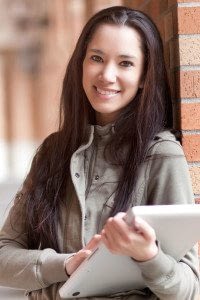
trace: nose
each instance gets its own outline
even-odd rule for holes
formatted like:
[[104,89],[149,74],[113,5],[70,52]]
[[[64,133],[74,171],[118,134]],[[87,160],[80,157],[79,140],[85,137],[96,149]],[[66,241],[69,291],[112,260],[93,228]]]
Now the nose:
[[100,76],[99,74],[99,79],[104,82],[109,83],[115,83],[117,78],[117,71],[115,66],[111,64],[107,64],[109,65],[105,65],[101,71]]

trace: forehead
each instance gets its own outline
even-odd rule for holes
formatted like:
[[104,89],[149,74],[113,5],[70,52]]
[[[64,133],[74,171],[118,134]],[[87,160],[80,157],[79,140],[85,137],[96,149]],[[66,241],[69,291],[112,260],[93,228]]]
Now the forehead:
[[121,54],[128,52],[131,56],[131,54],[135,54],[136,52],[141,55],[142,55],[142,45],[141,38],[139,34],[135,29],[125,25],[118,25],[105,24],[98,26],[91,39],[88,45],[88,49],[92,48],[101,50],[106,53],[109,52],[120,54]]

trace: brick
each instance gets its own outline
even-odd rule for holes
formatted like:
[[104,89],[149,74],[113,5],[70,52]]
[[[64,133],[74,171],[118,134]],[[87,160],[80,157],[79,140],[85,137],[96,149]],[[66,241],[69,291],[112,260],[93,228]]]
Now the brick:
[[178,18],[177,7],[173,7],[173,9],[171,9],[173,20],[173,26],[174,36],[177,35],[178,29]]
[[134,0],[124,0],[122,4],[133,8],[139,9],[143,11],[153,18],[154,21],[157,21],[156,20],[160,15],[161,14],[168,9],[168,1],[166,0],[154,0],[148,1]]
[[[69,50],[73,50],[76,43],[80,34],[81,30],[85,23],[85,6],[83,2],[81,1],[71,1],[69,6],[69,1],[56,1],[58,6],[59,5],[60,5],[59,9],[60,13],[58,17],[57,18],[57,24],[61,23],[60,26],[59,31],[59,35],[62,34],[61,40],[66,41],[64,44],[73,47]],[[69,34],[69,33],[73,27],[73,34]],[[63,9],[64,11],[65,12],[61,13]],[[69,40],[69,36],[70,38],[72,40]],[[66,34],[67,32],[68,30],[68,34]]]
[[179,93],[178,97],[183,98],[200,98],[200,71],[181,71],[176,73],[176,77],[178,82],[179,82]]
[[182,142],[183,144],[184,152],[188,161],[191,162],[196,162],[200,161],[200,135],[196,134],[193,134],[189,135],[184,135],[183,138]]
[[198,197],[199,198],[195,198],[195,202],[196,204],[200,204],[200,198]]
[[131,8],[137,9],[142,5],[144,1],[140,0],[133,0],[135,1],[129,0],[124,0],[123,3],[123,5],[127,6]]
[[171,68],[170,67],[170,54],[169,43],[166,42],[164,45],[164,56],[167,69]]
[[168,6],[169,8],[174,5],[177,5],[177,0],[168,0]]
[[53,53],[49,52],[46,57],[50,63],[43,66],[42,71],[38,77],[38,79],[35,83],[34,87],[35,91],[39,91],[39,94],[36,93],[34,101],[35,109],[37,108],[37,122],[35,122],[35,128],[37,139],[40,140],[57,129],[57,119],[59,103],[59,97],[61,88],[60,83],[62,79],[62,71],[59,60],[56,64],[53,60]]
[[172,70],[175,66],[179,66],[178,46],[178,40],[170,40],[169,43],[170,59],[170,67]]
[[164,43],[165,32],[164,31],[164,18],[160,18],[160,19],[156,21],[156,25],[158,29],[163,40]]
[[178,60],[178,54],[176,57],[176,66],[181,65],[200,65],[200,50],[199,52],[200,46],[200,38],[180,38],[179,41],[179,46],[180,64]]
[[0,110],[1,114],[0,123],[0,140],[5,139],[7,134],[7,129],[8,123],[7,117],[8,119],[7,112],[6,93],[6,77],[5,62],[3,59],[2,54],[0,57]]
[[200,103],[182,103],[181,106],[181,128],[184,130],[191,130],[200,129]]
[[123,5],[122,0],[98,0],[92,1],[90,0],[89,3],[91,3],[91,10],[93,14],[99,11],[99,10],[107,8],[112,6]]
[[200,33],[200,7],[178,7],[178,34],[196,34]]
[[[168,71],[168,76],[171,89],[172,99],[175,99],[176,97],[176,87],[175,76],[174,72],[171,72],[170,68]],[[174,105],[174,110],[176,110],[177,112],[178,108],[175,109],[175,103],[173,103]],[[177,106],[177,103],[176,104]]]
[[160,0],[159,3],[159,10],[160,14],[163,14],[168,8],[168,0]]
[[[161,11],[160,13],[161,5],[159,0],[152,0],[146,5],[147,9],[147,14],[148,12],[155,22],[158,18],[159,16],[160,18]],[[166,0],[161,0],[164,2],[166,2]]]
[[9,103],[10,107],[11,129],[11,137],[16,140],[31,139],[31,141],[34,137],[34,117],[33,102],[34,104],[33,97],[33,93],[32,84],[33,82],[31,76],[27,76],[27,74],[21,70],[19,65],[15,62],[12,66],[12,74],[11,80],[12,84],[10,86],[10,96]]
[[172,12],[169,12],[168,14],[164,16],[164,34],[165,32],[164,36],[166,42],[167,41],[172,38],[173,38],[173,19]]
[[177,0],[178,3],[182,2],[185,3],[195,2],[199,2],[199,0]]
[[[192,185],[194,194],[200,194],[200,166],[192,166],[191,168],[190,166],[189,172],[190,170],[190,174],[192,181]],[[199,198],[199,202],[197,203],[200,203],[200,198]],[[195,200],[196,203],[198,200],[196,199]]]

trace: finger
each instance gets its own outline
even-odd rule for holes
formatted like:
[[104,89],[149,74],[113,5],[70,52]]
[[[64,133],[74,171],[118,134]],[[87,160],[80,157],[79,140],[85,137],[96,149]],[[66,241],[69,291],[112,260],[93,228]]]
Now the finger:
[[[120,230],[116,230],[116,228],[111,224],[111,226],[107,225],[102,231],[101,233],[102,237],[102,240],[109,250],[113,252],[120,248],[126,242],[127,238],[124,238],[119,231]],[[108,223],[111,223],[114,221],[111,218]]]
[[79,251],[79,253],[78,251],[74,257],[75,261],[76,262],[81,262],[86,259],[90,254],[91,256],[92,251],[87,249],[83,249]]
[[126,213],[124,212],[120,212],[118,213],[117,213],[114,217],[122,219],[125,217]]
[[120,238],[120,235],[118,238],[118,233],[114,225],[113,224],[113,218],[109,218],[101,233],[104,237],[109,243],[110,244],[111,244],[115,243],[116,239]]
[[66,263],[66,270],[69,275],[71,275],[79,266],[92,252],[93,251],[87,250],[81,249],[83,250],[78,251],[74,256],[69,258]]
[[128,236],[129,233],[134,231],[131,227],[127,225],[123,218],[124,215],[120,214],[121,215],[117,215],[114,217],[109,219],[106,224],[105,226],[105,230],[108,236],[110,234],[116,238],[127,240]]
[[113,251],[114,248],[113,241],[110,241],[112,240],[108,238],[104,229],[103,229],[101,233],[102,239],[102,241],[107,248],[111,251]]
[[144,236],[145,240],[149,241],[156,240],[156,235],[154,230],[146,221],[139,217],[136,217],[135,220],[135,225],[139,232]]
[[79,251],[67,262],[67,266],[66,266],[68,274],[72,274],[77,268],[87,257],[91,255],[92,251],[96,248],[98,244],[101,239],[101,235],[96,234],[89,242],[84,248]]
[[101,235],[97,234],[95,234],[92,238],[83,249],[88,250],[94,250],[98,245],[101,239]]

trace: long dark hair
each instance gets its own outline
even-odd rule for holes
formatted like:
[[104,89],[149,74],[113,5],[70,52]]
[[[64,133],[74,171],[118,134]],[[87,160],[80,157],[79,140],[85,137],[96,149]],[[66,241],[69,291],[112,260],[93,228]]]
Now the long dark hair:
[[[95,124],[95,112],[88,101],[82,85],[82,66],[88,44],[97,28],[102,24],[111,24],[119,26],[128,26],[135,29],[141,35],[143,53],[145,58],[144,79],[144,86],[138,92],[134,99],[124,108],[115,124],[116,138],[114,134],[108,148],[112,153],[116,153],[114,160],[123,164],[123,170],[116,193],[112,214],[121,211],[125,211],[129,205],[134,194],[134,188],[139,167],[146,157],[149,143],[157,133],[167,128],[172,128],[172,107],[170,91],[164,62],[162,42],[157,28],[148,16],[139,11],[120,6],[115,6],[103,10],[94,15],[85,26],[81,34],[66,70],[61,97],[59,130],[55,133],[46,138],[38,150],[33,160],[31,169],[25,181],[26,190],[25,194],[26,200],[26,210],[28,237],[28,247],[33,249],[50,247],[59,251],[57,236],[57,227],[59,216],[60,205],[66,197],[66,188],[70,178],[70,160],[74,151],[87,140],[88,124]],[[126,145],[127,155],[123,163],[117,149],[122,149]]]

